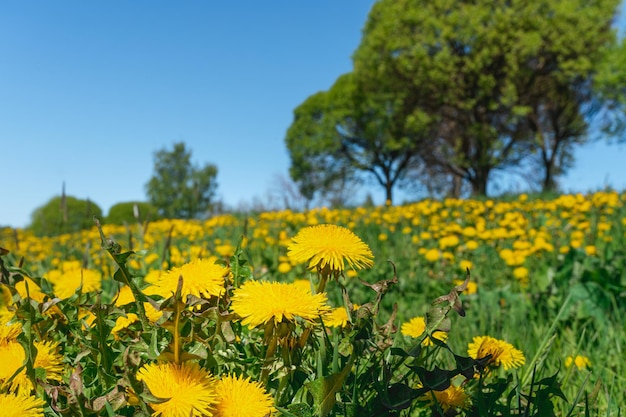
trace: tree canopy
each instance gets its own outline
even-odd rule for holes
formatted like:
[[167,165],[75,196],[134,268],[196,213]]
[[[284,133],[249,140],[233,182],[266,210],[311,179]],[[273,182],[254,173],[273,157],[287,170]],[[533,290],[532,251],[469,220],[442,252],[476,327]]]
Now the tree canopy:
[[186,149],[185,143],[174,143],[172,150],[162,149],[154,153],[154,174],[146,185],[146,191],[150,202],[158,211],[161,216],[168,218],[177,218],[188,219],[197,218],[207,214],[212,205],[217,185],[216,179],[217,173],[217,167],[211,164],[207,164],[201,167],[191,163],[192,152]]
[[300,184],[301,192],[312,199],[315,192],[324,193],[339,183],[345,182],[347,177],[353,181],[372,180],[385,189],[386,200],[392,201],[394,187],[398,185],[406,173],[418,163],[420,156],[420,147],[426,144],[428,120],[416,109],[406,104],[410,98],[400,94],[394,96],[384,93],[367,93],[368,86],[358,84],[353,73],[348,73],[339,77],[333,86],[327,91],[319,92],[311,96],[294,111],[294,121],[287,132],[286,141],[292,162],[290,172],[293,179]]
[[71,233],[94,227],[93,217],[102,218],[102,211],[100,207],[88,199],[80,199],[75,197],[62,195],[53,197],[46,203],[33,211],[31,215],[31,223],[29,227],[36,236],[54,236],[66,233]]
[[451,192],[456,195],[462,182],[470,183],[473,194],[485,194],[493,171],[524,166],[540,171],[542,189],[554,189],[558,177],[572,165],[573,147],[589,139],[588,126],[605,101],[598,92],[595,81],[615,46],[616,38],[612,24],[619,4],[619,0],[488,0],[471,1],[433,0],[380,0],[374,4],[364,28],[361,42],[353,56],[353,72],[340,76],[330,90],[314,94],[296,109],[286,140],[292,161],[290,175],[304,187],[317,188],[324,180],[332,182],[338,173],[370,172],[391,198],[391,189],[421,167],[424,175],[448,176],[451,180]]

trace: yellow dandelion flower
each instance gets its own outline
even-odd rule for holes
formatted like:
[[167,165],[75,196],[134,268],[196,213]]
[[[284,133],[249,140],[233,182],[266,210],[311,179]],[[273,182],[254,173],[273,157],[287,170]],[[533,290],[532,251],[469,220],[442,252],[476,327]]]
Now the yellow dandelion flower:
[[426,252],[425,252],[424,256],[428,262],[435,262],[441,258],[441,254],[439,250],[437,249],[431,249]]
[[500,250],[499,254],[500,258],[504,260],[506,262],[514,257],[514,254],[512,250],[508,248],[503,248],[505,249]]
[[322,314],[328,311],[326,293],[311,294],[310,289],[298,284],[273,282],[248,281],[233,291],[231,309],[243,319],[242,324],[254,327],[273,321],[277,323],[284,321],[295,321],[299,317],[310,322],[314,321]]
[[471,261],[467,260],[461,260],[459,263],[459,267],[462,271],[466,271],[468,269],[472,270],[473,268],[473,264]]
[[358,272],[357,271],[353,269],[348,269],[350,270],[347,270],[345,275],[349,278],[354,278],[358,276]]
[[224,257],[228,257],[233,255],[235,251],[236,248],[231,245],[227,243],[220,245],[216,246],[215,250],[220,256]]
[[569,368],[572,364],[573,363],[576,367],[579,370],[587,368],[591,366],[591,363],[588,357],[579,355],[578,354],[575,358],[571,356],[568,356],[565,361],[565,366]]
[[575,249],[582,247],[583,243],[583,241],[582,240],[572,239],[570,242],[570,246]]
[[117,318],[115,325],[112,329],[111,332],[116,340],[120,339],[119,333],[123,330],[128,328],[132,324],[139,321],[139,317],[133,313],[129,313],[125,316],[121,316]]
[[310,292],[312,292],[311,283],[308,279],[297,279],[292,283],[305,289]]
[[433,396],[445,414],[451,409],[468,409],[471,405],[471,400],[463,388],[452,385],[451,384],[448,388],[442,391],[430,391],[421,398],[430,400],[431,405],[434,405]]
[[150,323],[155,323],[161,318],[163,313],[162,312],[158,310],[149,303],[145,302],[143,303],[146,315]]
[[471,226],[469,226],[464,228],[463,227],[462,234],[466,237],[473,237],[477,235],[477,232],[475,228]]
[[98,271],[86,269],[70,269],[60,274],[52,274],[46,277],[52,284],[54,288],[54,292],[57,297],[63,299],[71,297],[78,289],[82,284],[82,292],[84,293],[97,290],[101,288],[101,275]]
[[17,282],[14,287],[22,299],[27,297],[26,285],[28,285],[28,294],[32,300],[42,303],[46,296],[41,290],[39,286],[31,279],[25,276],[24,280]]
[[281,262],[278,266],[278,272],[282,274],[285,274],[291,271],[292,267],[290,263],[286,262]]
[[521,266],[519,267],[518,267],[513,270],[513,274],[514,278],[518,280],[521,284],[525,285],[528,284],[528,280],[529,272],[527,268],[522,266]]
[[149,253],[151,254],[146,255],[144,259],[144,263],[147,265],[149,265],[158,260],[159,260],[160,256],[158,254],[154,253]]
[[292,240],[292,244],[288,248],[288,257],[297,263],[308,263],[308,268],[329,269],[333,271],[343,271],[346,262],[355,269],[370,268],[373,264],[373,255],[369,247],[358,237],[348,229],[340,226],[324,224],[302,228]]
[[158,281],[160,277],[166,273],[160,270],[151,270],[145,275],[144,280],[146,283],[150,284],[154,284]]
[[0,284],[0,289],[2,293],[0,295],[0,323],[8,323],[14,317],[14,313],[8,309],[7,305],[12,305],[11,295],[9,291],[7,286]]
[[474,240],[470,240],[465,243],[466,248],[471,251],[476,250],[479,246],[478,242]]
[[135,299],[129,286],[123,285],[118,292],[114,298],[116,306],[123,306],[129,304],[134,303]]
[[325,326],[330,327],[345,327],[350,321],[345,307],[339,307],[333,309],[327,314],[323,316],[323,321]]
[[459,238],[455,235],[448,235],[450,236],[445,236],[439,239],[439,248],[442,249],[457,247],[460,241]]
[[597,250],[596,246],[592,245],[587,245],[589,246],[585,246],[584,250],[587,256],[593,256],[597,255]]
[[17,337],[21,332],[22,327],[21,323],[5,324],[0,323],[0,344],[6,343],[10,341],[16,341]]
[[187,363],[180,364],[170,363],[144,365],[137,373],[137,379],[144,382],[152,395],[166,401],[158,403],[151,403],[150,407],[154,410],[153,417],[198,417],[213,416],[214,406],[216,402],[215,381],[208,371],[201,368],[195,363]]
[[230,271],[227,267],[217,264],[217,258],[213,257],[208,258],[196,259],[180,267],[175,268],[160,276],[154,284],[154,286],[148,289],[146,293],[170,297],[175,293],[178,285],[179,277],[183,276],[182,297],[184,301],[188,295],[193,295],[197,297],[221,296],[224,292],[224,280]]
[[43,410],[43,406],[45,405],[45,401],[39,398],[29,395],[0,394],[0,409],[2,410],[2,414],[6,417],[44,417]]
[[67,272],[73,270],[80,270],[82,266],[81,261],[75,260],[72,260],[68,261],[62,261],[61,265],[60,266],[60,270],[63,272]]
[[[41,368],[45,370],[46,380],[53,381],[59,381],[62,379],[63,367],[63,357],[58,351],[58,343],[49,341],[43,342],[37,341],[33,343],[37,351],[37,355],[34,362],[34,368]],[[16,341],[11,341],[7,343],[0,345],[0,385],[4,383],[13,376],[18,369],[23,365],[26,357],[23,347]],[[10,390],[13,392],[30,392],[33,388],[31,381],[26,374],[26,370],[24,369],[11,381]]]
[[21,345],[16,341],[10,341],[0,345],[0,385],[3,385],[17,370],[24,363],[25,354]]
[[43,368],[46,372],[46,379],[49,380],[60,381],[62,378],[64,366],[63,365],[63,356],[59,351],[59,343],[51,341],[37,341],[33,343],[37,350],[37,354],[34,363],[34,368]]
[[[426,323],[424,317],[418,316],[419,317],[414,317],[407,322],[403,323],[401,327],[401,333],[406,336],[417,338],[423,335],[423,334],[426,329]],[[440,331],[436,331],[433,333],[433,337],[441,341],[445,341],[448,337],[447,333]],[[433,342],[427,337],[422,343],[422,345],[427,346],[432,346]]]
[[[470,280],[468,283],[466,288],[464,292],[468,295],[471,295],[477,293],[477,283],[473,281]],[[464,282],[463,280],[459,280],[457,279],[452,282],[456,285],[454,286],[459,286],[463,284]]]
[[517,368],[525,363],[525,358],[523,352],[517,349],[507,342],[493,338],[489,336],[476,336],[468,346],[468,352],[469,356],[475,359],[479,359],[491,355],[487,365],[493,367],[497,367],[502,365],[505,370],[512,368]]
[[85,328],[86,329],[90,328],[94,323],[96,319],[96,317],[91,311],[83,309],[80,309],[78,313],[78,319],[83,322],[83,324]]
[[251,381],[249,377],[247,378],[232,376],[225,376],[215,383],[215,391],[219,399],[215,407],[214,415],[217,417],[262,417],[272,415],[275,411],[273,404],[273,399],[264,389],[260,383]]

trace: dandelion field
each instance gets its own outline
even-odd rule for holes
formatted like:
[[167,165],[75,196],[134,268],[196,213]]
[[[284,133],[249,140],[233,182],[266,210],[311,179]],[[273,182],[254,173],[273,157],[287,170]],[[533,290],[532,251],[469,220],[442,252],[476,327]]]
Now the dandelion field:
[[427,200],[407,205],[215,216],[205,221],[168,220],[120,226],[103,223],[81,233],[39,239],[22,230],[0,230],[2,299],[0,311],[0,408],[15,416],[264,416],[389,415],[405,416],[456,415],[481,416],[536,415],[617,416],[626,403],[626,194],[601,192],[536,199],[525,194],[501,200]]

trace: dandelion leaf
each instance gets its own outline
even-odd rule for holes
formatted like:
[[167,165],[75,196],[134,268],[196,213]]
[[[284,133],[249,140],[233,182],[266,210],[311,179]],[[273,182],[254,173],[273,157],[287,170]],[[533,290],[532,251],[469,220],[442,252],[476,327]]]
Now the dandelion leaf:
[[413,401],[417,396],[416,391],[403,383],[395,383],[388,388],[386,392],[386,398],[383,399],[382,403],[387,409],[396,410],[401,410],[410,407]]
[[312,407],[305,403],[297,403],[291,404],[286,408],[288,409],[283,409],[279,407],[276,407],[281,413],[287,417],[314,417],[314,413]]
[[418,343],[413,346],[409,351],[405,351],[404,349],[397,347],[392,347],[390,351],[392,355],[399,356],[404,358],[408,357],[412,357],[416,358],[417,357],[421,354],[422,348],[421,344]]
[[314,398],[314,409],[317,416],[322,417],[329,415],[336,403],[336,393],[340,391],[347,376],[352,366],[353,360],[351,359],[341,372],[327,376],[323,376],[311,382],[306,384],[307,388]]
[[119,390],[117,388],[103,396],[94,399],[92,405],[93,411],[99,412],[104,408],[115,410],[122,408],[126,404],[126,400],[124,392]]
[[456,372],[442,369],[437,366],[436,365],[432,371],[420,366],[411,366],[410,368],[417,374],[424,388],[428,390],[442,391],[448,388],[451,384],[450,379],[456,375]]
[[470,357],[466,357],[457,355],[454,355],[455,360],[456,364],[456,367],[465,378],[470,379],[474,376],[476,360]]

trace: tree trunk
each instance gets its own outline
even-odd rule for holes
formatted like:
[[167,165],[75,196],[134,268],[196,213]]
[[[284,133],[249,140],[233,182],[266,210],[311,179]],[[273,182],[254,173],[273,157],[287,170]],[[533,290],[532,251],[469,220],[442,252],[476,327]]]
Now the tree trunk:
[[390,181],[385,184],[386,198],[385,204],[387,204],[391,205],[393,201],[392,197],[393,185]]
[[542,187],[542,192],[548,192],[555,191],[557,187],[553,174],[553,170],[554,166],[553,160],[545,161],[544,168],[544,175]]
[[457,175],[453,175],[452,177],[452,181],[450,193],[450,197],[456,199],[460,198],[462,189],[463,179],[462,177]]
[[476,170],[476,175],[471,179],[472,191],[473,196],[487,196],[487,190],[488,180],[490,172],[490,168],[484,167],[483,168]]

